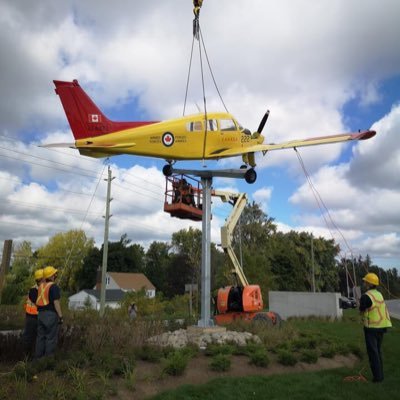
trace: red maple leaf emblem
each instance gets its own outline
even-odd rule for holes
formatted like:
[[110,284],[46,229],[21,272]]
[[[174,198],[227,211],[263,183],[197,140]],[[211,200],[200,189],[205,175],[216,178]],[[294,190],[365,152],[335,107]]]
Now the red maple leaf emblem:
[[165,140],[167,143],[171,141],[173,139],[169,136],[167,136],[166,135]]

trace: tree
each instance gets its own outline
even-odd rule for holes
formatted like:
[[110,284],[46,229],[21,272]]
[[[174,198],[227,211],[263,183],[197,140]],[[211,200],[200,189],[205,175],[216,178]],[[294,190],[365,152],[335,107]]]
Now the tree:
[[199,230],[191,227],[187,230],[183,229],[177,232],[172,235],[172,249],[174,253],[182,257],[186,260],[185,263],[190,270],[187,276],[189,280],[185,283],[195,283],[199,284],[200,280],[201,263],[202,241],[202,232]]
[[185,255],[181,254],[172,254],[167,270],[167,277],[165,289],[165,297],[171,298],[177,295],[185,294],[185,284],[191,281],[192,273],[192,269],[188,259]]
[[[131,240],[127,238],[127,234],[123,234],[118,242],[109,242],[108,247],[108,271],[113,272],[139,272],[143,271],[145,262],[145,253],[143,247],[138,244],[131,244]],[[103,247],[102,245],[101,254],[103,253]]]
[[97,274],[102,265],[102,253],[97,247],[93,247],[88,253],[84,260],[82,268],[77,271],[75,278],[77,284],[78,290],[87,289],[92,289],[96,284]]
[[59,284],[62,289],[72,292],[76,291],[79,285],[76,279],[77,274],[83,267],[84,260],[90,251],[94,246],[94,240],[91,238],[87,238],[85,232],[81,230],[72,230],[65,233],[59,233],[53,236],[46,245],[38,249],[37,253],[39,266],[44,267],[48,265],[52,265],[59,270]]
[[242,252],[243,266],[243,270],[249,282],[260,285],[264,298],[266,298],[267,292],[273,285],[273,278],[271,268],[273,238],[276,232],[276,226],[273,221],[260,207],[257,203],[253,202],[245,206],[239,222],[234,230],[233,237],[233,246],[238,257],[240,260],[240,252]]
[[171,247],[168,243],[160,242],[153,241],[150,245],[146,253],[145,258],[145,268],[144,272],[147,277],[153,284],[156,287],[157,291],[160,291],[164,294],[166,294],[168,290],[168,285],[167,281],[169,277],[167,273],[171,259],[169,252]]

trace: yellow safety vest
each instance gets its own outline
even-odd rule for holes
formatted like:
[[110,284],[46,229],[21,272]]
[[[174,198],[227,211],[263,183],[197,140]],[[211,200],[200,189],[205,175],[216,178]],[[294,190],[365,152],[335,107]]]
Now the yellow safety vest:
[[370,328],[385,328],[392,327],[392,325],[388,311],[382,295],[377,289],[373,289],[366,292],[366,295],[370,298],[372,302],[372,306],[368,309],[364,311],[363,316],[364,322],[364,326]]
[[50,287],[55,283],[53,282],[44,282],[39,285],[38,292],[38,297],[36,303],[37,307],[43,307],[49,304],[50,300],[49,299],[49,293]]
[[[30,298],[29,297],[29,293],[28,295],[25,304],[25,310],[27,314],[32,315],[38,315],[38,312],[36,304],[32,302]],[[35,286],[34,286],[30,289],[36,288],[37,289],[39,287]]]

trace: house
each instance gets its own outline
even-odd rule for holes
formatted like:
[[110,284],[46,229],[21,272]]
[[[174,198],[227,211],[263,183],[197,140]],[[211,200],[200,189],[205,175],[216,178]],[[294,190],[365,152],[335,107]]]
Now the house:
[[[106,272],[106,290],[115,289],[119,289],[125,292],[133,291],[137,292],[144,289],[147,297],[150,298],[154,298],[156,293],[156,289],[154,286],[143,273],[130,273],[110,272]],[[98,272],[97,282],[95,288],[100,290],[101,286],[101,271]]]
[[[100,290],[92,289],[84,289],[68,298],[68,308],[71,310],[77,310],[81,309],[90,308],[97,310],[101,309],[100,308]],[[120,302],[123,298],[126,292],[120,289],[107,289],[105,292],[105,306],[115,309],[120,307]]]

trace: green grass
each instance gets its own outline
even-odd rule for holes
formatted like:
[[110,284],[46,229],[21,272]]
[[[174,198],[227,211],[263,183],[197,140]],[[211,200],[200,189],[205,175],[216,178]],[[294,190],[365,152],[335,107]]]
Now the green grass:
[[[400,322],[396,321],[395,326],[385,337],[383,347],[386,377],[382,386],[369,383],[344,383],[343,378],[348,375],[356,375],[364,366],[367,378],[371,378],[366,355],[362,329],[357,313],[350,309],[342,321],[331,321],[320,319],[298,319],[286,322],[280,329],[259,329],[246,325],[236,325],[235,330],[251,330],[261,338],[262,343],[249,343],[242,348],[230,344],[209,347],[209,361],[215,364],[209,368],[221,371],[229,370],[231,354],[246,357],[249,363],[270,369],[272,364],[279,362],[280,354],[294,356],[296,361],[314,362],[316,352],[330,356],[353,353],[361,359],[353,369],[341,369],[308,373],[294,373],[264,377],[230,378],[219,379],[200,386],[185,386],[159,395],[154,399],[215,399],[223,396],[244,399],[264,398],[273,399],[326,399],[331,400],[380,398],[386,396],[396,400],[400,378]],[[73,317],[74,329],[71,336],[65,336],[56,355],[36,362],[16,361],[13,355],[21,346],[20,339],[10,342],[0,342],[1,356],[11,356],[5,363],[0,362],[0,398],[40,398],[44,400],[110,399],[119,397],[119,390],[131,395],[142,382],[138,365],[141,359],[158,363],[153,367],[164,376],[185,374],[189,358],[204,357],[196,347],[189,346],[180,350],[169,348],[159,348],[145,344],[145,339],[160,330],[160,324],[156,321],[146,321],[142,324],[138,323],[133,326],[122,318],[110,314],[102,324],[95,314],[85,313]]]
[[400,398],[398,394],[400,378],[400,321],[394,321],[394,327],[385,335],[383,346],[385,381],[381,384],[357,382],[343,382],[343,378],[350,375],[356,375],[364,368],[363,373],[370,381],[371,375],[363,341],[362,327],[355,313],[350,311],[341,322],[332,322],[314,319],[289,322],[305,337],[311,336],[322,343],[328,339],[337,343],[341,343],[350,350],[353,345],[356,349],[360,347],[364,353],[363,359],[352,369],[344,368],[314,372],[294,373],[264,377],[226,378],[220,378],[199,386],[187,385],[155,396],[152,400],[180,400],[236,398],[239,392],[241,400],[251,399],[298,400],[308,399],[319,400],[340,400],[347,399],[360,400],[385,398],[394,399]]

